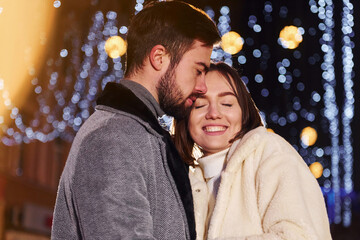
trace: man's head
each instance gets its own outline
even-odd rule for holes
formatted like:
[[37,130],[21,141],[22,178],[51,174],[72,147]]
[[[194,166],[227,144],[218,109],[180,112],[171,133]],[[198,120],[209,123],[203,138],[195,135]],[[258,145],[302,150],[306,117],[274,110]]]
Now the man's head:
[[178,1],[154,2],[147,4],[144,9],[134,16],[129,27],[127,38],[127,51],[126,76],[130,76],[134,74],[143,67],[144,60],[150,53],[153,47],[157,45],[163,45],[170,57],[172,66],[177,65],[184,53],[191,48],[195,39],[201,42],[206,46],[211,47],[221,39],[215,25],[212,21],[203,11],[183,2]]
[[[157,71],[162,68],[162,74],[152,84],[156,84],[155,89],[152,93],[159,102],[162,109],[168,114],[178,118],[184,115],[186,107],[191,106],[198,94],[202,94],[206,92],[206,86],[204,80],[204,76],[210,63],[210,57],[213,45],[221,40],[215,25],[209,17],[202,11],[182,2],[171,1],[169,2],[155,2],[147,6],[133,18],[129,28],[127,39],[128,43],[126,77],[131,79],[147,68],[146,64],[150,65]],[[162,60],[158,60],[160,56],[166,56]]]
[[192,46],[183,56],[176,67],[170,63],[165,73],[160,78],[156,87],[158,100],[161,108],[169,115],[173,116],[177,119],[184,117],[198,96],[206,93],[207,89],[205,82],[205,75],[208,70],[210,63],[210,58],[212,50],[212,47],[204,46],[203,43],[196,40]]

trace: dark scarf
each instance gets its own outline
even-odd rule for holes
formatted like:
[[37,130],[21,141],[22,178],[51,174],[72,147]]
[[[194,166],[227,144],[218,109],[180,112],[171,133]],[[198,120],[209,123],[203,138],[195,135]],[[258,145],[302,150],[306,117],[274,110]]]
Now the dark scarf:
[[138,117],[149,124],[155,131],[162,135],[162,138],[166,145],[167,155],[167,162],[176,185],[184,207],[187,218],[189,229],[191,239],[196,239],[195,222],[194,216],[193,201],[190,182],[188,176],[188,168],[181,159],[176,149],[168,132],[163,129],[159,124],[157,119],[146,105],[131,91],[123,85],[115,83],[107,83],[104,90],[101,95],[97,100],[97,104],[107,106],[129,113]]

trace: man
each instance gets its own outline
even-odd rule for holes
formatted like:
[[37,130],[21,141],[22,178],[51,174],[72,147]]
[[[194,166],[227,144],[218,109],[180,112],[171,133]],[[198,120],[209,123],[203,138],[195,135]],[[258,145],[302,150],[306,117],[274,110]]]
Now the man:
[[220,37],[214,24],[203,12],[185,3],[172,1],[170,2],[155,2],[145,8],[134,17],[130,25],[127,38],[128,44],[126,78],[118,84],[109,82],[98,101],[95,113],[84,123],[74,140],[69,156],[60,181],[54,214],[52,239],[196,239],[192,198],[187,169],[183,164],[171,141],[169,134],[160,125],[158,121],[165,113],[179,119],[193,103],[199,94],[205,93],[207,89],[203,78],[209,65],[213,45],[219,41]]

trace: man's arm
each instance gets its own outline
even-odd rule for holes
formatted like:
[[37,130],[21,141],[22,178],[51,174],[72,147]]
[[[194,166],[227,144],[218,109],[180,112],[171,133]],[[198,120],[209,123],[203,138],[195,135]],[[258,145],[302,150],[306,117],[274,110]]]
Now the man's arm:
[[[62,180],[65,193],[64,200],[77,214],[73,217],[77,225],[78,234],[85,239],[153,239],[153,223],[150,211],[150,205],[147,196],[147,177],[145,161],[153,157],[149,145],[149,135],[126,128],[126,122],[120,126],[109,124],[87,135],[80,143],[77,151],[72,153],[69,158],[77,158],[73,166],[73,176],[69,175]],[[60,235],[52,239],[63,239]],[[75,227],[68,225],[69,229]],[[63,190],[59,187],[59,193]],[[147,149],[145,154],[143,149]],[[56,224],[56,218],[53,223]]]

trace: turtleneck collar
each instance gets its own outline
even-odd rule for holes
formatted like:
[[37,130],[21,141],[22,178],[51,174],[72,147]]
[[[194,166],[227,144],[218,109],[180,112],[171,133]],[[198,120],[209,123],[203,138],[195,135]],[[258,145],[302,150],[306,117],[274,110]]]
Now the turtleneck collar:
[[201,158],[197,160],[200,166],[204,173],[204,178],[209,179],[220,174],[223,169],[226,158],[226,156],[229,150],[229,148],[226,149],[221,151]]

